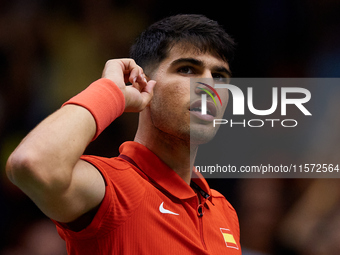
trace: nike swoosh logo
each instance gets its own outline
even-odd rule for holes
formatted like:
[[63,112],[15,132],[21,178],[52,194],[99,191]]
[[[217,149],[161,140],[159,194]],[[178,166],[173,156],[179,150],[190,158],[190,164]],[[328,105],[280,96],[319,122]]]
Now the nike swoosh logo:
[[180,215],[169,210],[165,209],[164,209],[163,205],[164,203],[163,201],[159,207],[159,211],[164,214],[165,214]]

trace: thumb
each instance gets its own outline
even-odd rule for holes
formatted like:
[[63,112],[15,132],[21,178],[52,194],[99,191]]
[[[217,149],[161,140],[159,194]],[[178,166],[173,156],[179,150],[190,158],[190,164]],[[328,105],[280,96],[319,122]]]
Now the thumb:
[[148,104],[153,96],[153,91],[156,84],[156,81],[152,80],[150,80],[144,88],[141,94],[142,94],[144,102],[147,104]]

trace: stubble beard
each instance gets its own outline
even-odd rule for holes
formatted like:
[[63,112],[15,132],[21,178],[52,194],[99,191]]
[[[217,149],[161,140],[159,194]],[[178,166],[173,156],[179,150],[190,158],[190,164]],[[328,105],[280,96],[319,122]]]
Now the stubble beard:
[[215,137],[217,130],[217,128],[204,125],[203,124],[191,123],[190,128],[190,140],[191,144],[199,145],[201,144],[205,144],[209,142]]
[[150,115],[151,121],[153,125],[162,136],[167,140],[174,143],[180,143],[190,145],[190,127],[189,112],[186,114],[177,114],[172,112],[172,108],[168,106],[163,104],[162,109],[167,109],[159,112],[161,102],[153,101],[150,107]]
[[162,102],[158,99],[154,98],[150,105],[150,116],[152,124],[163,138],[171,143],[179,143],[184,144],[188,146],[193,145],[198,145],[207,143],[213,139],[217,133],[218,127],[213,127],[212,124],[206,124],[194,122],[191,118],[189,110],[178,112],[175,111],[173,105],[169,105],[166,101]]

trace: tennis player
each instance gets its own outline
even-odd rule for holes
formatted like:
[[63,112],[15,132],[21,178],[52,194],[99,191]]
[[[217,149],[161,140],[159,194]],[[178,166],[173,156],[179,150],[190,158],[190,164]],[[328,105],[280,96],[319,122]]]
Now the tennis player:
[[[198,146],[211,140],[217,132],[212,123],[214,118],[222,118],[228,99],[228,92],[219,93],[224,104],[215,106],[208,100],[208,114],[202,115],[200,111],[202,89],[190,85],[190,78],[212,78],[217,79],[230,77],[230,62],[233,56],[234,42],[218,23],[200,15],[176,15],[164,19],[152,25],[143,32],[131,49],[131,59],[113,59],[106,63],[102,77],[63,105],[60,109],[48,117],[26,136],[9,158],[6,167],[9,179],[27,194],[42,211],[56,224],[59,234],[66,242],[68,253],[72,255],[145,254],[241,254],[238,218],[234,209],[222,195],[209,187],[204,178],[193,170]],[[138,129],[134,140],[121,144],[119,157],[109,158],[94,156],[82,156],[86,147],[112,122],[124,112],[140,112]]]

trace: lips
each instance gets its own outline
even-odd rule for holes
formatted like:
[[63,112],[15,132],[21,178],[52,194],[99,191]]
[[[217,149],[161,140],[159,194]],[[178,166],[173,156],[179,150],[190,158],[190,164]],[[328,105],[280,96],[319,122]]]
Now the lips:
[[[207,101],[207,115],[209,115],[213,117],[216,117],[217,113],[217,109],[214,103],[210,101]],[[194,102],[190,105],[190,110],[192,113],[198,113],[202,116],[205,116],[201,114],[201,100],[198,100]],[[198,114],[194,114],[196,115]]]

